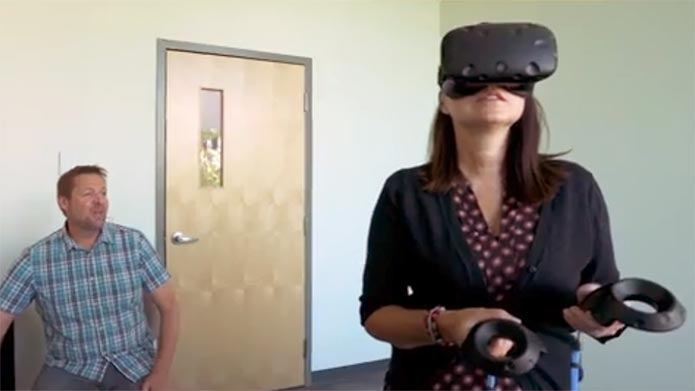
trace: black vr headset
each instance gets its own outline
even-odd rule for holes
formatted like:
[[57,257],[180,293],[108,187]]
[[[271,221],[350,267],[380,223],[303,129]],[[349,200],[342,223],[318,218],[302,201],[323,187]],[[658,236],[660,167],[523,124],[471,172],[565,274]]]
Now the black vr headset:
[[438,84],[448,96],[457,97],[473,94],[483,89],[490,83],[499,83],[513,92],[524,93],[531,93],[535,83],[551,76],[556,71],[558,60],[556,40],[552,32],[544,26],[531,23],[482,23],[457,28],[448,32],[441,41],[441,61],[438,74]]

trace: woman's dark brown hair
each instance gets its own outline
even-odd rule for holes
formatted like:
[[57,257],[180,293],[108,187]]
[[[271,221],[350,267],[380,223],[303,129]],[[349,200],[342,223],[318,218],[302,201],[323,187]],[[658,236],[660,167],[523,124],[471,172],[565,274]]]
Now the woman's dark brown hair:
[[[525,203],[536,204],[547,200],[554,195],[566,174],[560,161],[555,159],[563,154],[539,154],[542,126],[545,122],[541,106],[531,94],[525,98],[525,106],[522,116],[510,129],[508,144],[505,160],[506,189],[508,194]],[[433,124],[430,143],[430,159],[424,170],[425,190],[432,192],[445,192],[450,189],[456,177],[460,175],[452,117],[437,110]]]

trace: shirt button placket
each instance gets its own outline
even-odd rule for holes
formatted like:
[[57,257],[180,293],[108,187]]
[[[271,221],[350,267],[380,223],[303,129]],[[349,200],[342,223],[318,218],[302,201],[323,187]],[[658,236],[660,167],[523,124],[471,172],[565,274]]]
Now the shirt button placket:
[[94,323],[97,331],[97,343],[99,351],[103,355],[106,351],[106,346],[104,346],[105,338],[103,320],[100,311],[100,307],[98,297],[99,290],[97,284],[98,282],[96,276],[96,265],[95,258],[92,250],[89,255],[90,265],[91,263],[89,283],[92,293],[93,300],[91,305],[93,314],[95,321]]

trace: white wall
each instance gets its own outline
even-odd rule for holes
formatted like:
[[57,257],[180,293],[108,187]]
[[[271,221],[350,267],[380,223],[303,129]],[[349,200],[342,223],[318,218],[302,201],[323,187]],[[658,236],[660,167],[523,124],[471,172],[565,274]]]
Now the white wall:
[[[110,170],[111,215],[115,221],[142,229],[153,241],[155,222],[155,111],[156,39],[162,38],[309,57],[314,60],[313,244],[313,370],[384,358],[388,353],[387,347],[370,339],[359,326],[358,300],[367,226],[373,204],[385,177],[398,167],[419,163],[424,157],[429,122],[434,105],[440,10],[436,2],[411,0],[347,1],[69,1],[3,0],[0,4],[0,196],[0,272],[4,273],[23,248],[57,228],[62,223],[53,196],[58,172],[58,153],[62,152],[63,168],[79,163],[100,163]],[[30,313],[18,320],[17,352],[20,387],[30,384],[41,356],[41,330],[34,314]]]
[[538,86],[538,96],[546,110],[550,129],[550,151],[574,150],[568,157],[582,163],[594,172],[605,194],[612,220],[617,259],[624,276],[652,279],[669,287],[686,305],[690,319],[681,330],[662,335],[629,330],[619,339],[603,346],[585,338],[584,361],[586,375],[582,390],[694,390],[695,346],[694,336],[695,294],[693,286],[695,251],[695,168],[694,163],[695,97],[695,9],[692,1],[617,1],[611,2],[447,1],[441,2],[442,34],[455,26],[484,21],[531,21],[546,24],[556,33],[559,47],[559,66],[556,75]]

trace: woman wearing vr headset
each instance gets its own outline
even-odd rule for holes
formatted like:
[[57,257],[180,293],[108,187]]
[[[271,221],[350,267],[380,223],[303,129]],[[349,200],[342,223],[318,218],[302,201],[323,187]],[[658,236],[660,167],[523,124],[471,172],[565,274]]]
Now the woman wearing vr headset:
[[[461,347],[473,327],[488,319],[506,319],[521,323],[540,337],[546,350],[531,371],[518,376],[497,379],[496,390],[569,389],[573,333],[576,329],[602,342],[618,336],[625,327],[619,323],[604,327],[576,305],[592,290],[620,279],[613,253],[607,209],[601,192],[592,174],[578,164],[539,153],[542,117],[532,91],[536,83],[550,76],[556,70],[557,54],[553,34],[543,26],[528,24],[482,24],[454,29],[441,40],[440,99],[432,131],[430,160],[424,165],[400,170],[387,179],[376,204],[371,220],[360,310],[362,323],[371,337],[392,344],[392,356],[384,389],[485,390],[487,373],[466,360],[466,354]],[[502,338],[493,339],[489,353],[500,358],[514,351],[513,341]]]

